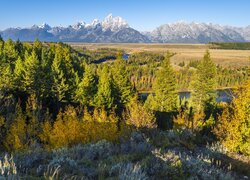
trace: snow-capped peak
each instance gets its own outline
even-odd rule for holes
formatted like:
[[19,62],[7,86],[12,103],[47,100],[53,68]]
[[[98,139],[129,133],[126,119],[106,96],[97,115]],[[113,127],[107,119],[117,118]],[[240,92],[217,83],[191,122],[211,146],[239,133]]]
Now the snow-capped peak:
[[117,17],[113,17],[113,16],[114,15],[110,14],[103,20],[102,25],[103,29],[105,30],[110,29],[112,31],[116,31],[121,29],[122,28],[126,28],[130,26],[128,24],[125,20],[118,16]]
[[90,24],[85,24],[85,27],[95,27],[99,24],[100,24],[99,20],[98,19],[94,19]]
[[78,30],[85,27],[86,25],[86,23],[82,21],[80,22],[78,22],[72,26],[73,29]]
[[41,25],[37,27],[41,29],[45,29],[48,30],[52,28],[46,23],[44,23]]
[[99,24],[99,20],[98,19],[94,19],[91,24],[93,26],[95,26]]

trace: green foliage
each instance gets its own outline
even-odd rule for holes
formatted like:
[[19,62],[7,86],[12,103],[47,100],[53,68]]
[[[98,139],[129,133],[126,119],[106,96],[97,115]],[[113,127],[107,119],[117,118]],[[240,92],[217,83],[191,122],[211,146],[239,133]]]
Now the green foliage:
[[63,102],[67,102],[68,98],[70,97],[69,92],[69,85],[67,79],[68,78],[66,75],[66,69],[64,64],[65,64],[63,55],[63,51],[62,47],[56,47],[55,56],[52,66],[53,81],[53,85],[52,90],[58,100],[59,101]]
[[185,61],[181,62],[178,64],[180,67],[184,67],[185,66],[185,62],[183,62]]
[[15,87],[16,88],[20,90],[24,90],[24,84],[23,86],[24,80],[24,75],[25,71],[23,59],[22,61],[21,57],[18,57],[17,62],[16,60],[14,71],[13,70]]
[[[26,52],[25,57],[23,73],[23,80],[24,86],[26,91],[30,93],[33,93],[40,90],[39,81],[40,81],[39,72],[39,62],[37,54],[36,55],[35,51],[31,51],[33,52],[30,54],[27,53],[29,52]],[[21,71],[20,68],[18,71]],[[18,72],[20,73],[22,72]]]
[[[77,144],[84,144],[104,139],[114,142],[127,139],[130,132],[140,130],[150,133],[154,136],[157,116],[158,127],[162,128],[159,116],[172,129],[170,120],[174,118],[178,122],[176,128],[177,134],[169,132],[152,140],[139,141],[146,135],[140,135],[132,137],[133,141],[123,145],[119,150],[131,152],[136,151],[130,155],[121,155],[121,159],[127,158],[135,163],[146,155],[149,160],[142,160],[140,168],[150,167],[145,171],[157,174],[156,178],[167,176],[177,179],[176,173],[182,177],[183,173],[188,176],[193,173],[185,169],[195,168],[195,165],[188,165],[186,160],[180,159],[170,153],[163,151],[171,147],[180,146],[189,150],[194,150],[195,146],[193,142],[195,138],[204,140],[211,131],[211,127],[216,127],[214,131],[220,141],[231,151],[249,155],[249,110],[248,86],[243,86],[244,91],[238,94],[229,109],[224,111],[219,119],[220,109],[215,102],[215,88],[219,86],[232,86],[243,83],[248,76],[248,68],[244,67],[238,68],[224,68],[217,66],[211,61],[208,51],[202,61],[195,61],[187,63],[183,61],[177,69],[173,69],[170,63],[170,57],[174,54],[169,54],[165,57],[157,53],[144,52],[131,54],[128,61],[122,60],[122,51],[106,49],[93,51],[85,50],[87,55],[76,51],[68,45],[61,43],[43,43],[37,40],[33,43],[22,43],[18,41],[4,41],[0,39],[0,145],[1,151],[20,151],[33,149],[37,146],[50,150],[56,148],[71,147]],[[189,89],[194,90],[193,101],[189,104],[183,104],[177,105],[177,89]],[[140,102],[134,93],[139,90],[154,90],[145,103]],[[182,134],[182,128],[193,129],[200,126],[201,130],[198,135],[192,134]],[[102,168],[94,167],[108,177],[106,169],[111,168],[115,169],[114,165]],[[119,172],[123,175],[137,167],[136,165],[132,165]],[[155,164],[165,171],[155,171],[153,166],[143,166],[149,162]],[[105,57],[113,60],[101,63],[92,57]],[[162,152],[152,153],[152,145],[162,149]],[[73,161],[62,159],[54,162],[64,162],[68,163]],[[197,78],[192,87],[189,83],[195,78]],[[108,164],[111,159],[106,159],[102,164]],[[207,167],[205,163],[199,161],[198,164]],[[216,170],[212,169],[211,172],[217,177]],[[94,154],[92,160],[101,156]],[[207,168],[196,168],[198,172]],[[204,177],[199,173],[196,177]],[[101,142],[97,147],[104,146]]]
[[203,59],[200,63],[197,68],[196,77],[195,81],[193,82],[192,103],[198,113],[203,112],[204,109],[207,104],[215,103],[216,99],[216,94],[215,90],[217,85],[217,73],[216,66],[212,60],[211,60],[209,51],[207,51]]
[[163,112],[167,112],[172,111],[176,109],[177,98],[176,83],[176,79],[175,74],[170,64],[170,61],[169,56],[166,56],[164,61],[163,61],[161,66],[157,72],[155,81],[153,85],[153,89],[155,94],[154,96],[149,96],[145,105],[153,110]]
[[114,86],[112,81],[110,71],[109,73],[108,67],[109,66],[105,65],[102,70],[100,74],[100,75],[98,83],[98,90],[95,99],[95,105],[98,107],[106,107],[104,108],[110,109],[113,107],[115,107],[114,100],[115,91]]
[[133,91],[131,81],[130,81],[126,67],[126,63],[125,61],[121,59],[117,59],[114,64],[112,68],[112,74],[114,85],[115,88],[118,94],[117,95],[121,98],[117,101],[120,106],[129,102],[134,92]]
[[18,57],[18,53],[15,47],[15,43],[10,39],[9,39],[4,43],[3,54],[3,61],[6,63],[10,63],[12,66],[13,64],[17,58]]
[[0,89],[5,92],[9,92],[13,90],[14,83],[13,76],[13,72],[10,64],[2,64],[2,66],[0,66],[1,70],[0,68],[0,77],[1,75],[0,82]]
[[86,65],[85,67],[85,71],[82,80],[80,80],[80,82],[77,87],[75,95],[75,100],[85,106],[93,105],[94,104],[93,100],[97,90],[97,81],[95,75],[92,70],[90,65]]
[[228,43],[224,42],[212,42],[210,43],[209,44],[211,49],[227,49],[242,50],[250,50],[250,43],[244,42],[245,43],[241,42],[243,43],[239,42],[226,42]]

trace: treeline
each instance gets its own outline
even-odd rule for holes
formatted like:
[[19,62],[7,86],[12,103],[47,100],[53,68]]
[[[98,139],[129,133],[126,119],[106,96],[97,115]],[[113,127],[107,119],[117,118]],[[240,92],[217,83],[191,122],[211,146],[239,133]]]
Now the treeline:
[[210,42],[209,44],[209,48],[214,49],[224,49],[239,50],[250,50],[250,43],[248,42]]
[[[130,56],[127,63],[128,74],[129,74],[131,81],[138,91],[152,91],[152,86],[155,80],[156,72],[164,59],[164,55],[155,53],[145,52],[141,52],[139,53],[135,53]],[[223,67],[217,64],[217,76],[218,80],[216,88],[234,87],[241,84],[248,78],[247,73],[247,67],[236,68],[232,67]],[[182,62],[176,65],[180,68],[173,70],[176,74],[177,82],[177,88],[179,91],[192,90],[192,86],[191,84],[196,75],[196,71],[199,64],[199,60],[195,60],[188,62]],[[170,56],[174,56],[174,54],[169,54]]]
[[[162,56],[151,56],[156,58],[146,65],[144,58],[136,62],[136,58],[127,61],[123,60],[120,52],[116,55],[116,59],[111,63],[96,64],[87,56],[76,51],[69,46],[61,43],[53,43],[45,44],[35,40],[33,44],[0,40],[0,143],[0,148],[9,151],[23,151],[38,146],[49,149],[72,146],[79,143],[86,143],[105,139],[116,142],[134,130],[141,130],[145,131],[152,128],[167,129],[180,129],[187,128],[193,130],[201,144],[219,140],[231,151],[250,154],[249,147],[249,110],[248,105],[250,101],[249,94],[249,82],[241,88],[232,104],[217,104],[216,99],[217,95],[215,90],[218,85],[218,75],[219,69],[210,58],[209,52],[205,53],[204,57],[197,65],[193,75],[189,81],[193,91],[190,101],[180,101],[177,94],[178,88],[178,75],[171,65],[170,59],[173,54],[168,53]],[[155,95],[150,95],[144,103],[138,100],[138,85],[133,79],[141,77],[147,72],[148,77],[155,77],[149,84]]]
[[[164,54],[160,53],[146,52],[139,52],[130,54],[128,59],[126,63],[126,68],[131,81],[138,91],[152,91],[152,86],[155,79],[155,74],[162,61],[164,60]],[[217,88],[233,87],[242,84],[247,78],[247,67],[237,67],[239,68],[231,67],[224,67],[217,64],[217,73],[218,79]],[[179,91],[192,90],[191,84],[193,77],[194,79],[196,69],[199,64],[199,60],[192,60],[188,62],[181,62],[175,66],[179,66],[175,71],[177,79],[177,87]],[[105,62],[108,60],[115,60],[118,56],[121,60],[124,51],[120,49],[102,48],[95,50],[89,50],[85,48],[81,49],[79,48],[75,48],[86,56],[89,62],[97,64]],[[176,54],[174,53],[169,53],[170,58]]]

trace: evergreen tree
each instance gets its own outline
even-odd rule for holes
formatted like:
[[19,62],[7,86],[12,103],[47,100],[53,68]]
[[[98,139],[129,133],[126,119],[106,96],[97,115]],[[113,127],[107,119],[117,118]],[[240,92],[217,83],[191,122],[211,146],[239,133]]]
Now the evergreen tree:
[[82,79],[78,85],[77,88],[75,95],[75,100],[85,106],[89,106],[89,105],[93,104],[93,99],[96,93],[97,89],[96,84],[96,80],[95,76],[92,71],[90,65],[86,65],[84,75]]
[[176,83],[176,79],[175,74],[171,66],[170,62],[170,58],[169,54],[167,54],[161,66],[158,71],[157,71],[155,80],[153,84],[153,90],[155,94],[155,96],[151,95],[148,97],[145,105],[153,110],[163,112],[168,112],[172,111],[176,109],[177,97]]
[[41,60],[43,46],[41,42],[37,39],[34,41],[32,48],[33,46],[33,49],[35,52],[39,60]]
[[193,92],[191,97],[192,99],[192,104],[195,108],[198,113],[203,111],[205,107],[210,105],[216,102],[216,91],[215,91],[217,83],[217,78],[216,80],[217,72],[215,63],[211,60],[209,51],[207,51],[204,56],[203,60],[199,63],[198,68],[197,66],[196,78],[193,84]]
[[129,78],[129,75],[126,68],[126,63],[125,61],[121,59],[117,59],[113,66],[112,71],[112,75],[114,83],[115,89],[116,89],[118,94],[117,95],[116,100],[118,101],[117,103],[122,107],[127,103],[129,102],[133,94],[133,88]]
[[25,73],[24,67],[24,63],[22,59],[20,58],[22,57],[18,57],[17,61],[15,63],[15,68],[13,73],[14,77],[14,85],[16,89],[20,90],[24,90],[25,88],[23,84],[24,82],[24,71]]
[[11,65],[11,66],[13,65],[18,56],[18,53],[15,48],[15,43],[10,39],[8,39],[4,44],[3,55],[4,53],[4,62],[12,64]]
[[14,85],[14,81],[13,72],[10,64],[8,63],[6,63],[0,67],[0,90],[4,92],[11,92],[13,89]]
[[104,107],[108,109],[110,109],[115,106],[114,102],[114,98],[113,96],[115,92],[114,93],[113,83],[110,74],[108,70],[108,66],[106,65],[105,65],[102,70],[100,75],[98,85],[98,90],[95,99],[95,105],[98,107]]
[[24,58],[24,54],[25,50],[24,45],[20,42],[19,38],[15,43],[15,48],[18,55],[20,57],[23,59]]
[[65,71],[63,64],[63,53],[61,48],[56,48],[55,57],[53,61],[52,67],[53,81],[52,91],[53,91],[55,97],[56,97],[59,102],[66,102],[67,100],[67,96],[69,92],[69,85],[67,82]]
[[5,43],[0,34],[0,57],[1,61],[0,62],[0,67],[2,62],[3,57],[3,53],[4,43]]
[[40,66],[39,70],[40,74],[41,90],[40,88],[41,97],[45,98],[50,97],[52,97],[52,93],[51,91],[53,83],[52,65],[54,56],[53,55],[52,50],[48,48],[43,47],[42,50],[41,55]]
[[24,78],[23,76],[24,81],[24,85],[26,89],[27,92],[32,93],[36,92],[36,93],[40,91],[40,87],[39,65],[39,61],[37,56],[35,52],[36,51],[32,51],[32,52],[30,55],[27,51],[25,54],[24,69]]

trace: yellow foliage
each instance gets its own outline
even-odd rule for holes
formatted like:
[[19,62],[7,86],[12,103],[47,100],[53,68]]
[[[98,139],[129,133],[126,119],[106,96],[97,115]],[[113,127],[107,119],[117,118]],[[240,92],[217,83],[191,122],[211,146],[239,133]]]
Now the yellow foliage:
[[109,116],[104,109],[95,109],[92,116],[86,107],[82,118],[79,118],[75,109],[71,106],[68,106],[64,112],[59,112],[53,126],[48,122],[50,121],[45,121],[42,126],[42,132],[39,136],[41,140],[47,149],[59,148],[65,146],[71,146],[80,143],[87,143],[104,139],[111,141],[116,141],[119,137],[117,125],[117,120],[116,116],[113,111]]
[[127,124],[136,127],[137,129],[142,128],[155,128],[157,127],[156,123],[156,119],[152,111],[151,111],[143,106],[137,99],[137,97],[136,97],[132,99],[127,108],[126,111],[125,117],[126,121]]
[[84,114],[82,124],[83,131],[85,135],[84,137],[88,137],[86,141],[88,142],[101,140],[102,139],[110,140],[111,141],[115,141],[117,140],[119,136],[118,132],[117,123],[118,119],[113,110],[109,115],[108,115],[104,108],[95,108],[93,114],[92,118],[89,117],[91,116],[90,113],[85,110],[84,109]]
[[50,144],[52,140],[51,139],[52,126],[50,122],[47,119],[42,125],[42,129],[41,127],[42,131],[40,135],[39,133],[39,137],[42,142],[43,142],[44,146],[48,149],[50,148]]
[[81,142],[81,129],[80,122],[77,116],[77,114],[75,110],[72,106],[70,106],[66,108],[65,112],[60,112],[57,116],[56,120],[50,133],[46,130],[50,129],[50,125],[46,122],[45,121],[44,128],[46,128],[43,133],[48,133],[50,134],[45,134],[41,136],[45,139],[49,140],[49,143],[52,148],[57,148],[65,146],[69,146]]
[[191,128],[187,118],[186,117],[181,115],[180,113],[176,118],[174,118],[173,122],[174,120],[174,128],[176,129],[181,128],[185,128],[183,127],[187,128]]
[[241,87],[238,91],[237,98],[234,99],[231,106],[230,107],[226,107],[222,115],[219,119],[219,121],[215,129],[214,130],[215,133],[222,142],[229,150],[237,152],[240,152],[247,155],[250,155],[250,81],[249,81]]
[[185,107],[183,111],[180,111],[176,118],[174,118],[174,128],[188,128],[193,130],[191,131],[200,130],[205,125],[204,122],[204,114],[202,113],[197,114],[199,113],[194,114],[193,109],[192,107]]
[[4,126],[5,122],[5,120],[1,115],[0,117],[0,128]]
[[25,122],[25,118],[21,115],[17,117],[13,123],[11,123],[9,130],[8,129],[6,137],[4,141],[4,145],[8,151],[14,151],[23,150],[27,148],[26,135],[26,127],[27,127]]

